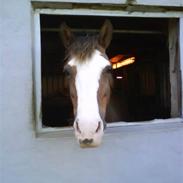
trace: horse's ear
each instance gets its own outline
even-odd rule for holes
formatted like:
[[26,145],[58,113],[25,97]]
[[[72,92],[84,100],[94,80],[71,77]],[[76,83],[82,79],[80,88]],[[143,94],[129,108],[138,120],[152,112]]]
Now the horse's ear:
[[74,38],[74,36],[69,26],[67,26],[65,22],[61,24],[60,29],[60,34],[63,44],[65,47],[66,48],[71,44]]
[[108,47],[111,41],[112,37],[113,27],[110,21],[109,20],[105,20],[105,21],[100,31],[99,36],[99,41],[98,39],[100,46],[101,46],[105,49]]

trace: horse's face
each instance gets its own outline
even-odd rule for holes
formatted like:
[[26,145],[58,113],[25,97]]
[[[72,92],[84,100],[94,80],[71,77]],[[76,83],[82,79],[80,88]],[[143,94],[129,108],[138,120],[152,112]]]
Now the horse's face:
[[102,56],[100,52],[96,50],[90,59],[84,63],[80,63],[74,58],[69,61],[65,67],[65,72],[67,72],[67,81],[69,85],[71,99],[73,104],[75,119],[74,124],[75,134],[81,146],[96,146],[100,144],[104,129],[105,125],[104,119],[107,103],[109,99],[110,93],[110,83],[111,79],[109,71],[111,68],[109,61]]
[[111,71],[111,65],[105,53],[105,49],[109,44],[111,39],[112,31],[112,26],[109,21],[106,21],[103,26],[100,32],[99,37],[91,37],[76,39],[70,31],[70,30],[65,24],[62,28],[62,36],[67,52],[68,50],[67,57],[68,57],[67,62],[64,68],[66,75],[66,82],[70,92],[70,96],[73,104],[74,113],[75,117],[74,125],[75,135],[81,147],[96,146],[100,145],[104,131],[105,125],[105,117],[106,107],[110,96],[111,76],[110,69]]

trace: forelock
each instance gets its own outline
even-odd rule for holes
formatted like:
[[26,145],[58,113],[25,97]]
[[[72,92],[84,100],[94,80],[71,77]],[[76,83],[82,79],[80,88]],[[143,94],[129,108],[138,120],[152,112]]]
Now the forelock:
[[66,52],[66,60],[74,58],[80,62],[84,62],[84,61],[89,59],[92,55],[95,50],[99,48],[97,36],[95,35],[88,35],[84,36],[76,37],[74,40],[67,49]]

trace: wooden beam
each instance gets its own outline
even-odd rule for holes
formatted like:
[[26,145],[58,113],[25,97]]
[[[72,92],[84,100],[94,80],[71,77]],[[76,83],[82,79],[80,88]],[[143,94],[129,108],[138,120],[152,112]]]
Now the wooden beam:
[[169,66],[170,78],[170,84],[171,102],[171,117],[179,117],[181,114],[181,79],[180,66],[179,47],[179,23],[178,19],[171,19],[169,22],[169,56],[170,62]]
[[59,3],[81,3],[92,4],[96,3],[103,4],[107,4],[124,5],[136,5],[153,6],[161,6],[178,7],[183,7],[183,0],[150,0],[152,1],[148,0],[114,0],[116,1],[112,0],[31,0],[31,2],[42,2]]
[[[137,30],[133,29],[135,30],[129,29],[116,29],[112,31],[114,32],[112,33],[117,33],[124,34],[128,33],[129,34],[164,34],[164,32],[163,31],[153,30]],[[95,33],[99,32],[99,29],[78,29],[78,28],[76,29],[72,28],[72,31],[75,32],[80,32]],[[58,32],[61,30],[58,28],[43,28],[42,27],[41,32]]]
[[179,21],[179,40],[180,54],[180,62],[181,76],[181,116],[183,116],[183,107],[182,109],[183,103],[183,18],[180,18]]

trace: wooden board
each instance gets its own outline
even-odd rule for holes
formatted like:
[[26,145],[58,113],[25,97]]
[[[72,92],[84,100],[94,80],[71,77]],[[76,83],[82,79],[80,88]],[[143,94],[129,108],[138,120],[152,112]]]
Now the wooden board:
[[181,110],[181,78],[180,65],[179,46],[179,20],[177,19],[171,19],[169,23],[169,55],[170,63],[169,67],[170,77],[170,81],[171,99],[171,117],[176,117],[180,116]]

